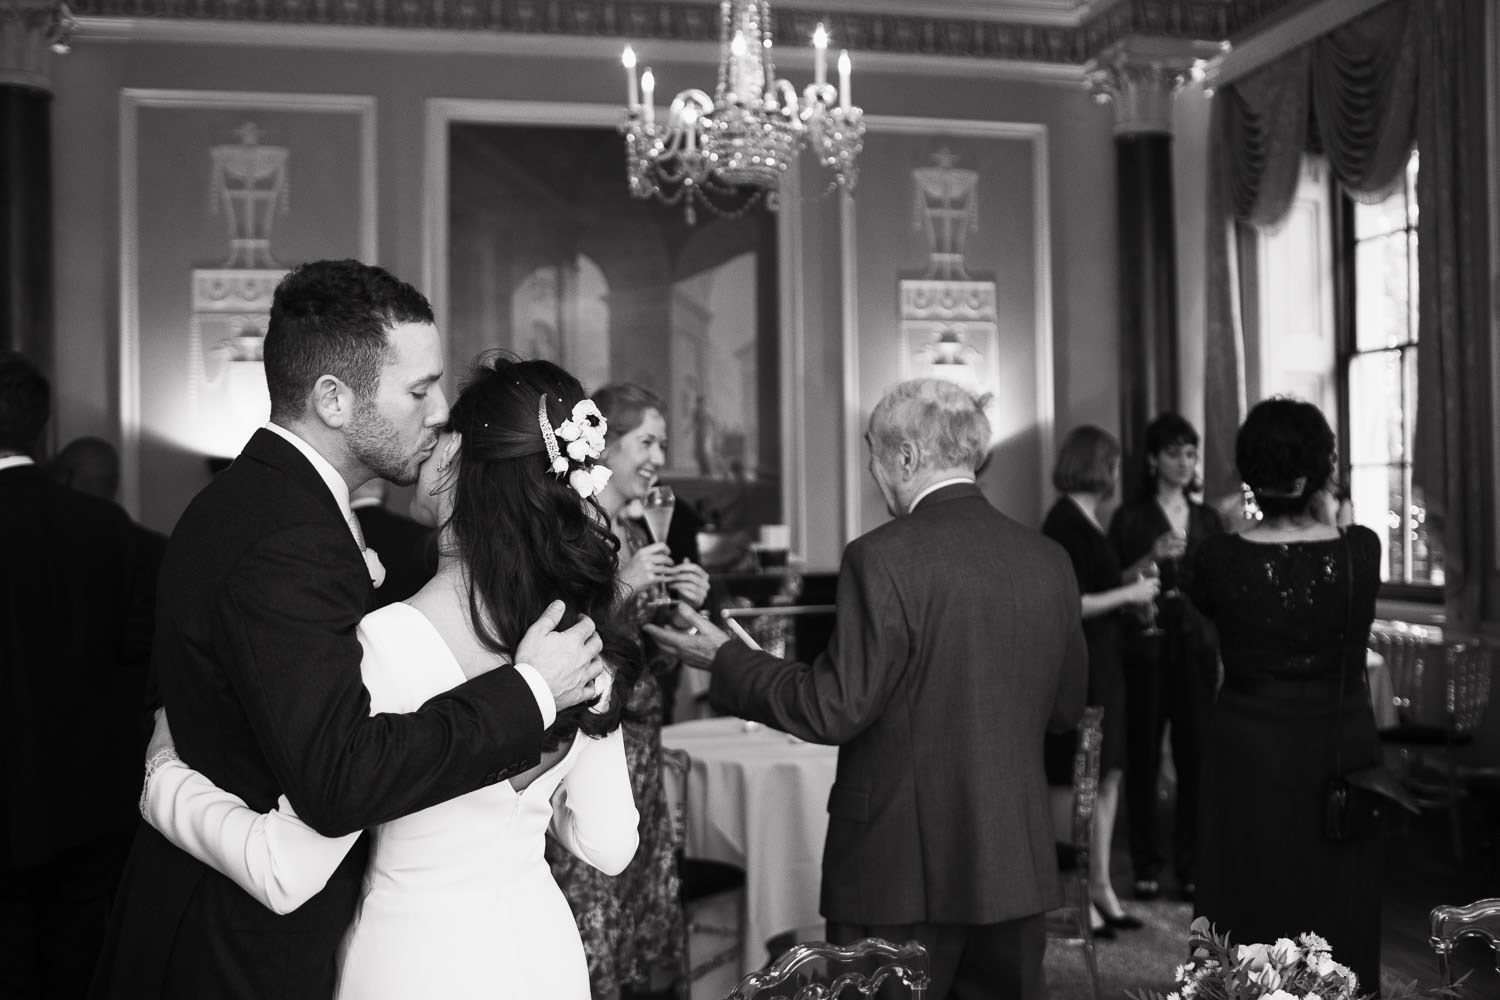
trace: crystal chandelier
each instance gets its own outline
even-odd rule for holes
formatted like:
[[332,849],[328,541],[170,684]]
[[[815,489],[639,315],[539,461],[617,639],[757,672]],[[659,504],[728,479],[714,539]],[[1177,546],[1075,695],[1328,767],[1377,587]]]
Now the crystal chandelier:
[[695,204],[721,215],[739,215],[760,202],[775,212],[781,175],[794,163],[805,142],[831,174],[831,187],[854,188],[865,126],[861,110],[850,102],[850,60],[846,50],[838,56],[838,88],[827,83],[828,34],[820,23],[814,35],[815,79],[799,96],[790,81],[776,78],[772,58],[771,20],[767,0],[721,0],[721,56],[714,98],[697,89],[683,90],[672,100],[665,124],[657,122],[654,105],[655,76],[648,66],[637,80],[635,52],[627,46],[621,59],[628,75],[628,105],[620,130],[625,134],[629,186],[634,197],[684,205],[689,224],[695,221]]

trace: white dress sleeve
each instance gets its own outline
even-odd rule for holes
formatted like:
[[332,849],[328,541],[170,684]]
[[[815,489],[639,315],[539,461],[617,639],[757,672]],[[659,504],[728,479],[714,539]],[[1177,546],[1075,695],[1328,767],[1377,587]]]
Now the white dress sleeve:
[[147,822],[175,846],[234,881],[239,887],[277,914],[286,914],[296,909],[323,888],[358,836],[358,832],[335,838],[323,837],[299,819],[285,796],[279,797],[277,809],[265,814],[255,812],[239,797],[216,786],[210,779],[175,759],[159,765],[147,778],[140,809]]
[[624,752],[622,731],[618,728],[602,739],[593,739],[580,733],[574,738],[583,742],[575,764],[563,779],[553,797],[553,815],[549,832],[572,854],[611,876],[619,874],[632,859],[637,848],[639,817],[632,791]]

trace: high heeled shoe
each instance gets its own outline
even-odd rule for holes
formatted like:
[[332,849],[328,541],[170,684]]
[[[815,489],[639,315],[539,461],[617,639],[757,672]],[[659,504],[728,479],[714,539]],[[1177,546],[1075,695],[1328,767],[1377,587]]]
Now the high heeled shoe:
[[1144,927],[1144,922],[1139,918],[1130,914],[1122,909],[1118,915],[1112,915],[1108,913],[1105,905],[1098,900],[1091,900],[1095,909],[1104,923],[1105,927],[1114,930],[1136,930]]

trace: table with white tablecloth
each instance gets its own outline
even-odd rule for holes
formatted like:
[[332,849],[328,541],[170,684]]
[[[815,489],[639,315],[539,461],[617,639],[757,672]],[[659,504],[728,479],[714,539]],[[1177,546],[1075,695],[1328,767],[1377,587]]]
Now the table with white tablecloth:
[[738,718],[713,718],[680,723],[663,728],[662,745],[687,752],[694,762],[686,783],[685,854],[740,865],[746,870],[745,935],[741,966],[744,973],[761,967],[766,959],[765,941],[776,933],[820,922],[818,908],[823,844],[828,824],[827,801],[835,777],[837,748],[803,742],[770,728],[748,725]]

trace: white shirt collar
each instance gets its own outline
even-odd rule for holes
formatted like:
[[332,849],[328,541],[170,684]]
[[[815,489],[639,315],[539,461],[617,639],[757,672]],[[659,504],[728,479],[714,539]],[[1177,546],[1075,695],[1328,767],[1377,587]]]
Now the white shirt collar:
[[929,485],[917,494],[913,499],[908,508],[908,512],[914,510],[923,499],[932,493],[948,486],[963,483],[974,483],[975,479],[971,477],[960,476],[945,479]]
[[10,456],[0,457],[0,470],[17,467],[21,467],[35,464],[34,460],[28,455],[14,455]]
[[342,477],[327,459],[302,438],[291,431],[273,422],[267,422],[265,429],[276,434],[291,444],[308,459],[328,488],[336,501],[346,521],[352,516],[348,486]]

